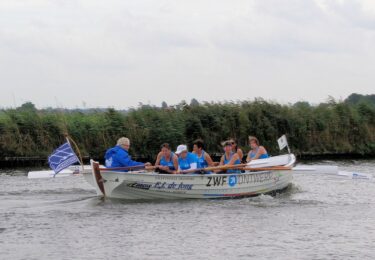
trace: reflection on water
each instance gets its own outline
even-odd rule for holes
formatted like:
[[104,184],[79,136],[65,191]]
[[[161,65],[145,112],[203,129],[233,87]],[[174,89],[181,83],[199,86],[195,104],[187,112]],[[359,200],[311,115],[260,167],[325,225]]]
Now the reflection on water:
[[[375,182],[327,176],[300,174],[294,176],[294,181],[286,191],[275,196],[264,195],[251,198],[219,200],[197,200],[141,202],[127,202],[120,200],[102,200],[95,196],[95,191],[80,176],[50,179],[26,179],[25,172],[17,171],[0,172],[0,237],[1,259],[192,259],[232,259],[236,258],[275,259],[373,259],[375,255],[373,244],[375,240]],[[314,163],[333,165],[338,163],[342,170],[363,172],[374,174],[375,160],[364,161],[322,161]]]

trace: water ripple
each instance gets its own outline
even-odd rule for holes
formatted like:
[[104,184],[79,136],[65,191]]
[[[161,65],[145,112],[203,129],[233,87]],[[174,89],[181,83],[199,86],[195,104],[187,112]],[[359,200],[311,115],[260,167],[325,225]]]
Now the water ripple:
[[[0,243],[2,259],[180,259],[351,259],[374,259],[373,243],[375,239],[375,194],[374,183],[336,178],[329,176],[295,175],[293,182],[286,191],[273,196],[265,195],[249,198],[220,200],[150,201],[127,202],[122,200],[110,199],[103,200],[95,196],[95,191],[81,178],[65,178],[42,180],[29,180],[24,176],[7,176],[0,176]],[[375,167],[375,160],[370,161],[318,162],[322,164],[338,164],[346,170],[372,172]]]

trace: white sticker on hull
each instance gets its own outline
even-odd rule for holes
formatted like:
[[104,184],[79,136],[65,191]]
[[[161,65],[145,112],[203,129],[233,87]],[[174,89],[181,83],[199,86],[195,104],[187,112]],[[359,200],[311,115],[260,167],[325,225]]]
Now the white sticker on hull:
[[132,183],[128,184],[128,187],[139,189],[148,190],[152,189],[153,190],[173,190],[177,191],[186,190],[192,190],[193,184],[186,184],[182,182],[178,183],[172,182],[173,183],[161,182],[156,182],[155,184],[151,184],[143,183],[135,182],[137,183]]

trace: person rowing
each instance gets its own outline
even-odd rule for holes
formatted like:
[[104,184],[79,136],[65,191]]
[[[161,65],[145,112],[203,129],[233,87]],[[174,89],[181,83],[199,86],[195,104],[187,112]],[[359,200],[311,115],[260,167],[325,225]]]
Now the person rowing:
[[251,149],[248,154],[247,157],[246,161],[249,162],[252,160],[269,158],[269,156],[265,148],[264,147],[259,145],[259,141],[256,137],[252,136],[249,136],[249,144],[251,148]]
[[165,143],[161,145],[161,150],[157,156],[157,157],[155,165],[159,170],[160,168],[160,172],[163,173],[175,174],[178,168],[178,156],[176,155],[172,152],[168,143]]
[[203,150],[204,146],[203,140],[199,139],[198,139],[194,141],[193,146],[193,153],[197,155],[198,159],[198,164],[197,168],[199,169],[208,167],[209,166],[214,166],[214,163],[209,154]]
[[188,152],[187,146],[183,144],[182,144],[178,146],[176,151],[175,154],[177,154],[178,158],[178,169],[177,173],[184,173],[184,171],[188,170],[192,170],[197,169],[198,165],[198,159],[197,155],[190,152]]
[[[225,153],[224,154],[221,158],[219,166],[228,165],[237,165],[241,164],[241,161],[239,157],[238,153],[233,152],[232,148],[233,148],[232,142],[233,141],[229,140],[222,143],[224,150]],[[226,173],[240,173],[240,170],[234,169],[230,169],[226,170]]]
[[236,139],[234,138],[232,138],[228,141],[231,141],[232,145],[232,150],[233,152],[238,154],[241,161],[243,160],[243,153],[242,149],[238,147],[238,143]]
[[117,140],[117,145],[107,150],[105,154],[105,165],[107,168],[126,167],[131,167],[138,168],[139,165],[139,169],[144,168],[147,166],[151,166],[151,163],[145,163],[139,162],[132,160],[130,154],[129,156],[130,141],[127,137],[122,137]]

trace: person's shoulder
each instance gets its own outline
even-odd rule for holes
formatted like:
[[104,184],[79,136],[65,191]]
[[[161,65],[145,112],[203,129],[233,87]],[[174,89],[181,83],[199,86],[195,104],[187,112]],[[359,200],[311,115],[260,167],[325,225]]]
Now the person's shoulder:
[[112,155],[117,154],[121,151],[119,150],[121,150],[119,146],[116,146],[112,147],[108,149],[107,148],[106,154],[114,154]]
[[193,158],[198,157],[197,154],[193,153],[194,152],[190,152],[187,154],[191,157],[195,157]]
[[117,149],[119,147],[117,146],[113,146],[115,147],[111,147],[106,150],[108,151],[113,151]]
[[117,153],[122,155],[126,155],[124,156],[128,155],[128,152],[124,149],[118,146],[117,145],[118,149],[117,147]]
[[189,158],[193,159],[196,160],[194,159],[198,160],[198,156],[194,153],[190,153],[192,152],[188,153]]
[[106,154],[108,154],[112,152],[113,150],[114,152],[114,147],[110,147],[112,148],[108,148],[106,151]]

